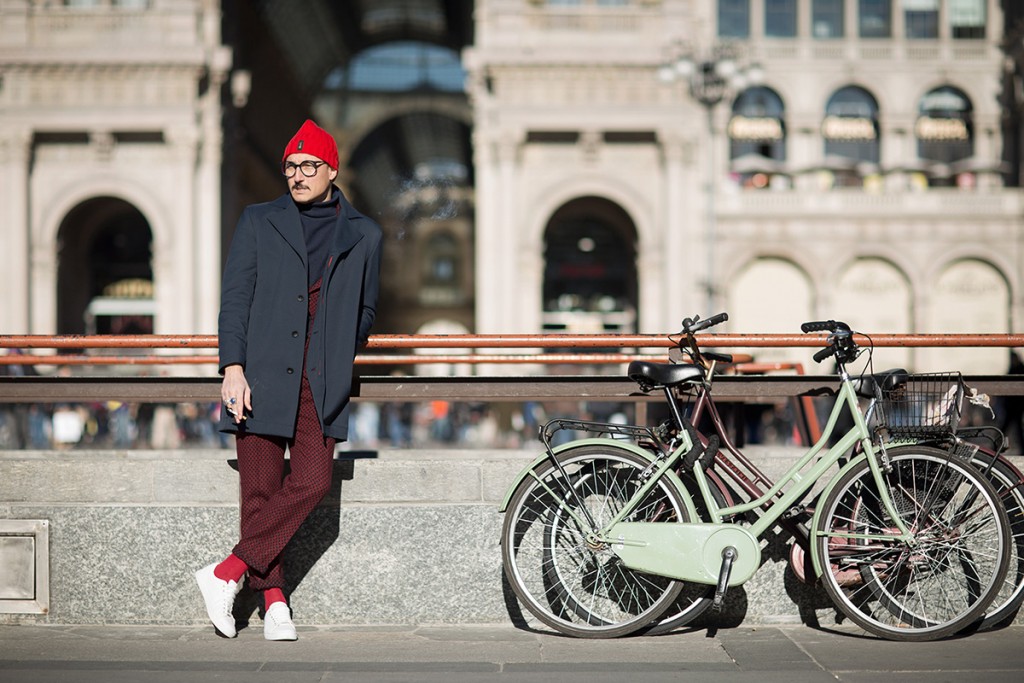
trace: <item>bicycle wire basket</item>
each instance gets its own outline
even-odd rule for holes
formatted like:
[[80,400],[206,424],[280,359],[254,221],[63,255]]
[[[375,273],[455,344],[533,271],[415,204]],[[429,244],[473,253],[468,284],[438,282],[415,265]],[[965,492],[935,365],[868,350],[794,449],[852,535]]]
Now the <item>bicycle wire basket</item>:
[[891,439],[928,439],[946,437],[955,433],[962,415],[962,406],[965,390],[962,374],[955,373],[928,373],[909,375],[906,382],[892,388],[885,388],[876,384],[875,427],[877,431],[886,431]]

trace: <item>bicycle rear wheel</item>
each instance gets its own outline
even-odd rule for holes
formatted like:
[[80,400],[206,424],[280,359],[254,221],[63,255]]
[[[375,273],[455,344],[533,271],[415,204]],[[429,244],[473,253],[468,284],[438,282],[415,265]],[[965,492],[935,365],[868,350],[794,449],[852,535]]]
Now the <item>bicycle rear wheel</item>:
[[[567,635],[588,638],[618,637],[641,629],[659,616],[678,597],[683,582],[629,569],[623,565],[611,548],[587,538],[593,530],[586,521],[588,512],[598,528],[617,514],[647,480],[641,475],[649,469],[650,461],[634,452],[610,444],[581,446],[564,451],[556,456],[566,476],[548,460],[538,465],[513,494],[504,519],[501,541],[504,569],[512,589],[524,606],[544,624]],[[680,491],[666,478],[661,478],[630,513],[626,521],[689,521]]]
[[867,460],[845,473],[825,498],[812,543],[824,570],[822,580],[827,592],[842,612],[868,632],[891,640],[922,641],[947,637],[974,623],[991,603],[1003,583],[1009,562],[1009,525],[1006,513],[991,485],[972,466],[932,447],[912,446],[888,450],[891,467],[884,475],[884,483],[904,524],[914,533],[912,542],[900,541],[895,521],[886,512]]
[[1008,624],[1015,617],[1024,601],[1024,485],[1016,469],[994,455],[978,452],[971,459],[971,464],[978,468],[995,489],[1007,513],[1010,525],[1009,566],[1006,577],[996,596],[979,623],[973,626],[980,631]]

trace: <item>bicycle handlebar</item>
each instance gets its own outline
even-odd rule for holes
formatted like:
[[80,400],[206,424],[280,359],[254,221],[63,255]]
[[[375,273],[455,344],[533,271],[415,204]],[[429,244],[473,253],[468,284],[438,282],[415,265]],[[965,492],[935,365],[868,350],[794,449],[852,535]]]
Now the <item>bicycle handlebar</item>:
[[725,311],[702,320],[699,316],[684,319],[682,323],[683,331],[689,334],[695,333],[712,327],[728,320],[729,316]]
[[682,327],[679,340],[673,339],[680,350],[689,355],[692,361],[706,368],[710,368],[713,362],[732,363],[732,355],[701,351],[694,334],[729,320],[729,316],[725,311],[705,319],[701,319],[698,315],[691,318],[685,318],[682,322]]
[[812,357],[815,362],[820,363],[830,357],[835,357],[840,364],[856,360],[859,348],[853,338],[853,332],[847,323],[834,320],[811,321],[801,324],[801,330],[805,333],[825,331],[830,332],[826,347],[816,352]]
[[801,325],[802,332],[806,333],[824,331],[834,333],[840,331],[851,331],[851,329],[845,322],[831,320],[825,321],[814,321],[806,322]]
[[831,356],[835,355],[836,351],[834,347],[831,346],[818,350],[812,357],[815,362],[820,363]]

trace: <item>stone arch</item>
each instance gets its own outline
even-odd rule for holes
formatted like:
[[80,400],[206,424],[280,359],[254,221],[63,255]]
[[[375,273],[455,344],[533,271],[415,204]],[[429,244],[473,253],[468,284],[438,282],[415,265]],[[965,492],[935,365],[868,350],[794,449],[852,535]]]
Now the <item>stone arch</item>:
[[[728,293],[729,331],[743,333],[798,333],[802,323],[814,317],[815,295],[812,281],[807,272],[792,260],[775,256],[761,256],[747,262],[731,280]],[[754,355],[756,360],[773,361],[794,361],[804,363],[805,368],[810,365],[811,351],[777,348],[757,348],[743,350]]]
[[169,247],[172,237],[170,225],[165,218],[167,208],[143,185],[128,178],[114,178],[104,177],[96,179],[77,178],[55,194],[59,199],[45,203],[40,207],[41,213],[34,218],[33,241],[35,245],[55,245],[60,227],[70,211],[88,200],[99,197],[106,197],[123,201],[137,208],[143,215],[152,231],[156,251]]
[[[888,258],[864,255],[854,258],[843,266],[836,279],[836,288],[832,295],[832,306],[835,314],[827,314],[847,322],[853,329],[871,334],[911,333],[914,329],[914,299],[911,283],[905,272]],[[912,361],[912,348],[875,348],[874,359],[877,369],[892,367],[908,367]]]
[[[1012,298],[1010,283],[1004,272],[990,261],[977,258],[961,258],[946,262],[930,283],[930,301],[923,322],[923,333],[1001,334],[1010,332]],[[944,371],[959,370],[967,374],[1005,374],[1009,364],[1007,350],[1000,348],[923,348],[918,355],[917,370],[922,371]]]
[[552,184],[544,194],[535,196],[532,209],[526,206],[529,213],[524,221],[525,232],[529,244],[541,245],[551,217],[559,208],[578,197],[601,197],[618,206],[629,215],[637,232],[638,240],[643,242],[654,241],[660,233],[653,219],[648,195],[633,191],[632,187],[616,179],[604,176],[592,175],[580,175],[572,178],[563,183]]
[[37,203],[31,219],[30,268],[30,305],[34,313],[33,330],[39,333],[56,333],[67,320],[58,324],[58,253],[59,235],[69,216],[76,208],[100,198],[129,205],[140,213],[150,233],[153,295],[154,301],[165,303],[175,298],[172,292],[162,297],[158,291],[174,278],[168,270],[175,241],[184,237],[174,235],[166,207],[153,194],[151,189],[129,177],[114,177],[104,174],[91,177],[79,177],[54,192],[54,201]]

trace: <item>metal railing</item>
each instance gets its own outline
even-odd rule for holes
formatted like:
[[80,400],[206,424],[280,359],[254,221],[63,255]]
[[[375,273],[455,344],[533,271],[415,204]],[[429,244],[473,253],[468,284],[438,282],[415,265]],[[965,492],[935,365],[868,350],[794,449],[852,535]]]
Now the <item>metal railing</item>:
[[[635,383],[620,374],[553,374],[535,371],[518,375],[493,374],[446,377],[372,374],[371,368],[446,364],[546,366],[572,367],[622,364],[638,358],[667,361],[674,344],[666,335],[550,334],[519,334],[511,335],[374,335],[356,359],[359,370],[352,396],[357,401],[420,401],[436,399],[489,402],[536,400],[660,400],[638,393]],[[214,335],[0,335],[0,349],[16,349],[21,353],[0,355],[0,366],[217,366],[217,356],[200,352],[218,347]],[[111,400],[147,402],[219,400],[219,376],[77,376],[39,375],[27,377],[0,376],[0,403]],[[837,380],[831,375],[803,375],[793,366],[772,365],[739,367],[739,373],[716,379],[716,396],[724,400],[767,400],[828,392]],[[1024,347],[1024,335],[1004,334],[886,335],[871,335],[874,347]],[[822,347],[824,335],[768,334],[709,334],[700,336],[703,347],[720,349],[743,348]],[[1024,376],[992,375],[969,377],[972,386],[993,396],[1024,395]],[[791,370],[794,374],[747,374],[748,371]],[[132,350],[161,352],[128,354]]]

